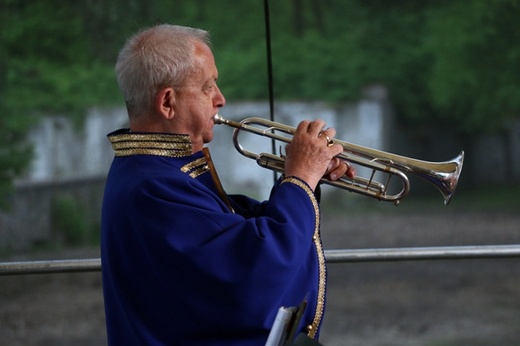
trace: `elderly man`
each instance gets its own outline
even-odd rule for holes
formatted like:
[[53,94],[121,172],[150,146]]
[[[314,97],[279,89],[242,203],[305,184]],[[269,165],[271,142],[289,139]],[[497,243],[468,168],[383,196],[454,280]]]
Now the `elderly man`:
[[269,200],[260,202],[241,195],[226,195],[218,186],[205,146],[213,137],[213,117],[226,102],[217,85],[218,73],[206,31],[181,26],[159,25],[139,32],[128,40],[119,55],[116,66],[117,79],[127,106],[130,127],[108,134],[115,156],[107,178],[102,211],[102,264],[107,330],[109,345],[264,345],[280,306],[297,306],[306,298],[307,304],[298,331],[316,340],[324,312],[326,275],[324,255],[319,235],[320,211],[314,192],[321,178],[337,179],[344,174],[353,175],[354,171],[334,157],[342,151],[341,146],[329,143],[336,131],[331,128],[324,130],[324,121],[305,121],[299,124],[293,141],[287,146],[285,173],[273,188]]

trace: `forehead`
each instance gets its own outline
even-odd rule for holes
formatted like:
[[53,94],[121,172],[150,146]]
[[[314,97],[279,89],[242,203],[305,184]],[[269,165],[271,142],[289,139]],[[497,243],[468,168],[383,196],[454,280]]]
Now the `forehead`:
[[201,81],[216,79],[218,74],[213,54],[210,48],[206,44],[201,42],[197,42],[195,46],[194,71],[193,77],[198,80]]

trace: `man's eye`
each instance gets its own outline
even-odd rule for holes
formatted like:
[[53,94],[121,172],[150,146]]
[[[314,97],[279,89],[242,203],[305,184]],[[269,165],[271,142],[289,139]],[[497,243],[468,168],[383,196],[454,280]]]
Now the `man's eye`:
[[214,85],[210,85],[204,88],[204,92],[210,92],[214,89]]

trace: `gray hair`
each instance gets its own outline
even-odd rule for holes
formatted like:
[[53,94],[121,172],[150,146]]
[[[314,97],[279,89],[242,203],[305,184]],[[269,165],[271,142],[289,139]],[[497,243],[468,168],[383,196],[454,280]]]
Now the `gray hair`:
[[195,42],[200,41],[210,46],[210,40],[209,33],[205,30],[173,25],[163,24],[142,30],[127,40],[119,54],[115,68],[118,84],[127,106],[129,117],[135,119],[148,114],[153,108],[155,96],[160,89],[167,86],[178,87],[183,85],[186,79],[194,67],[194,60]]

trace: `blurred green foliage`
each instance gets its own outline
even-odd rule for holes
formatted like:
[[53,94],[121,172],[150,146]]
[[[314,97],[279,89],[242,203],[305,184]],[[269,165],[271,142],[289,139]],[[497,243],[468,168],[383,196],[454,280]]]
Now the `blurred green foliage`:
[[[375,84],[387,86],[400,123],[415,129],[437,127],[465,135],[499,130],[509,118],[518,116],[520,108],[520,26],[516,24],[520,8],[520,0],[444,0],[428,1],[406,0],[395,1],[375,0],[293,0],[289,1],[270,1],[270,13],[275,100],[321,100],[333,103],[358,99],[364,87]],[[13,177],[20,172],[29,160],[30,150],[22,142],[27,129],[43,114],[64,114],[80,118],[88,107],[122,105],[112,69],[118,52],[127,37],[144,27],[164,22],[205,28],[212,33],[215,54],[220,73],[220,86],[229,101],[268,99],[264,6],[263,1],[203,0],[152,1],[132,0],[93,1],[89,0],[3,0],[0,4],[0,151],[0,196]]]

